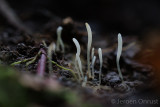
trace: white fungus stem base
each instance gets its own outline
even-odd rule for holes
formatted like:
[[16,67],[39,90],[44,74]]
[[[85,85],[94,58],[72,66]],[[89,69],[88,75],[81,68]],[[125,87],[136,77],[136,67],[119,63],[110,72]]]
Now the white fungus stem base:
[[87,59],[88,69],[87,73],[90,79],[92,76],[91,76],[90,63],[90,53],[92,41],[92,32],[90,27],[88,23],[85,23],[88,34],[88,40],[87,53]]
[[119,75],[122,81],[123,81],[123,77],[121,71],[119,62],[122,51],[122,47],[123,43],[121,34],[119,32],[118,37],[118,43],[117,56],[116,62]]
[[100,47],[98,50],[99,59],[100,63],[99,76],[99,86],[101,84],[101,80],[102,70],[103,59],[102,58],[102,51]]

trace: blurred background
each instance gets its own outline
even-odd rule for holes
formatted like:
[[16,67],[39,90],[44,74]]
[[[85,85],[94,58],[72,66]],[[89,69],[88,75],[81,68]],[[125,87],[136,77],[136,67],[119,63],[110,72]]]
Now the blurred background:
[[57,16],[64,18],[68,16],[72,17],[75,20],[86,22],[91,22],[99,24],[100,30],[100,32],[110,32],[108,33],[116,32],[120,32],[127,35],[132,34],[134,34],[143,35],[146,31],[154,29],[158,29],[160,26],[160,1],[158,0],[6,0],[12,8],[16,10],[17,13],[21,13],[27,11],[33,11],[46,10]]

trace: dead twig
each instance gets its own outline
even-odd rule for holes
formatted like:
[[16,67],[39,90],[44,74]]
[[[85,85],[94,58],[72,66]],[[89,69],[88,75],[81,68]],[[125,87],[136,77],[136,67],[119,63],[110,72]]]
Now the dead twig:
[[43,76],[45,72],[46,63],[46,59],[47,59],[45,50],[41,48],[40,52],[41,50],[41,57],[38,62],[37,69],[37,73],[39,76]]
[[32,33],[30,29],[25,26],[17,16],[15,12],[13,10],[8,4],[5,0],[0,0],[0,11],[4,17],[8,20],[9,23],[17,28],[18,28],[18,29],[30,34]]

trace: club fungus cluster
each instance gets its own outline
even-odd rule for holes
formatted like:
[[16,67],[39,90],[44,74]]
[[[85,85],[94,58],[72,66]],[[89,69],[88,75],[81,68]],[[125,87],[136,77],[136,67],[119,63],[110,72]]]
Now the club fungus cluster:
[[83,80],[84,82],[84,75],[82,69],[82,65],[80,57],[80,46],[78,41],[74,38],[73,37],[73,41],[76,46],[77,50],[75,61],[75,67],[79,77],[79,80]]
[[[77,49],[77,51],[75,61],[75,69],[78,75],[79,79],[79,81],[82,81],[82,86],[85,86],[87,82],[87,80],[92,79],[92,80],[95,79],[95,71],[94,67],[96,59],[96,56],[94,54],[95,49],[93,47],[91,51],[92,43],[92,32],[90,27],[88,23],[85,23],[88,34],[88,38],[87,53],[87,69],[86,71],[82,69],[82,65],[80,57],[80,45],[78,41],[74,38],[73,37],[73,41]],[[122,50],[122,38],[120,32],[118,35],[118,43],[117,58],[116,60],[118,72],[121,79],[123,82],[123,77],[121,72],[119,62]],[[99,62],[100,62],[99,73],[99,83],[98,85],[102,84],[101,83],[102,69],[103,63],[102,50],[100,47],[98,50]]]
[[[98,72],[95,72],[95,68],[94,67],[96,62],[97,56],[96,58],[95,51],[96,49],[92,47],[92,32],[89,24],[87,23],[85,23],[88,34],[88,38],[87,53],[87,69],[83,68],[84,64],[82,64],[81,57],[81,48],[79,43],[77,39],[75,38],[72,39],[77,49],[77,52],[75,56],[75,63],[74,70],[66,68],[60,65],[56,62],[52,60],[52,55],[53,53],[56,54],[56,51],[61,51],[63,54],[65,51],[65,47],[61,37],[63,28],[60,25],[57,29],[57,43],[52,43],[47,47],[46,43],[43,41],[44,46],[49,50],[46,52],[42,47],[36,56],[32,58],[26,59],[12,63],[11,65],[16,65],[22,63],[26,63],[26,67],[27,66],[35,62],[38,57],[41,56],[38,63],[37,74],[43,76],[45,72],[45,64],[48,59],[48,65],[49,73],[51,74],[53,71],[52,64],[53,64],[60,68],[71,72],[75,79],[84,87],[85,87],[88,81],[91,80],[96,80],[97,78],[94,73],[98,73],[98,79],[99,81],[97,85],[100,86],[101,84],[102,70],[103,64],[102,49],[100,48],[98,48],[99,63],[100,63]],[[123,43],[121,34],[119,32],[118,37],[118,45],[116,62],[119,75],[122,81],[123,81],[123,77],[121,71],[119,62],[122,51],[122,45]],[[46,54],[47,53],[47,57]]]

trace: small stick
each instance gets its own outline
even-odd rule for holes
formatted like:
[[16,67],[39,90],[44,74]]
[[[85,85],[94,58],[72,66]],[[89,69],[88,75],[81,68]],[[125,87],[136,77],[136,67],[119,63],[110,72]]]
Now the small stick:
[[23,63],[24,62],[30,61],[31,60],[35,58],[29,58],[27,59],[22,59],[24,60],[14,62],[10,64],[12,66]]
[[37,70],[37,75],[42,76],[44,75],[46,65],[46,61],[47,57],[46,59],[46,54],[45,50],[41,48],[40,52],[41,51],[42,52],[41,57],[38,62],[38,63],[37,67],[38,65]]
[[0,0],[0,11],[4,17],[8,20],[8,22],[17,28],[30,34],[32,33],[30,29],[24,25],[20,19],[18,18],[16,14],[12,9],[7,3],[6,0]]
[[[60,68],[71,72],[76,80],[77,80],[77,78],[73,70],[66,68],[62,66],[51,60],[52,63],[56,65],[56,66]],[[49,60],[50,60],[50,59],[49,58]]]

